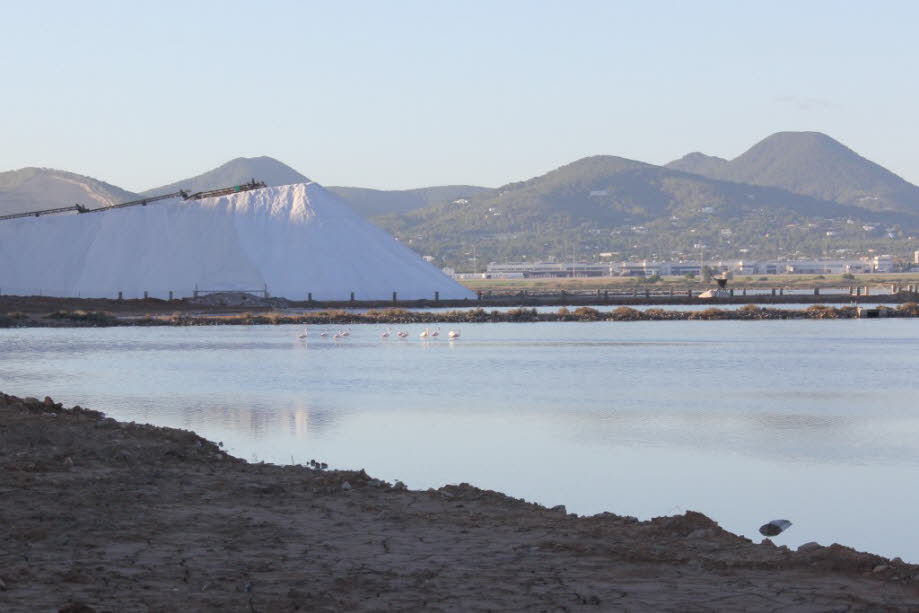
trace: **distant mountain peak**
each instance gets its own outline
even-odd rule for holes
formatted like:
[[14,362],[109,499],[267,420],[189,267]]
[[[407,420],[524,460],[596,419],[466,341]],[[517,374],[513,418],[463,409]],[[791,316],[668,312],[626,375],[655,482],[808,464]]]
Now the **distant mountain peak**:
[[782,131],[768,136],[754,145],[746,152],[731,162],[736,161],[749,154],[764,150],[773,151],[787,155],[792,152],[805,152],[811,155],[837,155],[846,156],[855,159],[866,161],[854,151],[835,139],[821,132],[813,131]]
[[919,189],[881,166],[863,157],[839,141],[820,131],[782,131],[770,135],[755,144],[739,156],[729,161],[695,152],[668,164],[667,167],[715,179],[784,189],[790,192],[823,200],[853,205],[875,211],[919,212]]
[[692,152],[679,159],[666,164],[666,167],[676,170],[705,176],[709,176],[728,163],[726,159],[714,156],[710,156],[699,152]]
[[821,132],[806,131],[802,132],[780,132],[770,135],[724,166],[715,176],[732,181],[783,188],[795,193],[872,209],[919,213],[919,189],[883,167],[863,157],[840,142]]
[[51,168],[39,167],[28,167],[0,173],[0,214],[27,212],[72,205],[78,203],[93,208],[110,205],[132,199],[134,194],[111,184],[83,175]]
[[237,157],[213,169],[192,177],[145,191],[143,196],[153,196],[173,192],[182,189],[189,191],[201,191],[238,184],[254,179],[265,182],[269,187],[308,182],[308,178],[277,159],[267,156]]

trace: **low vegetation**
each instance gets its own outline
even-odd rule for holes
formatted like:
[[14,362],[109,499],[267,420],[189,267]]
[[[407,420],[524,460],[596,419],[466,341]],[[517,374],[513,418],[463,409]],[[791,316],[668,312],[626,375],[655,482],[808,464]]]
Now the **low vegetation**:
[[[176,313],[169,315],[120,318],[105,312],[57,311],[40,318],[29,318],[19,313],[0,314],[0,328],[23,327],[180,326],[231,325],[346,325],[369,324],[393,325],[416,324],[420,325],[511,322],[608,321],[718,320],[831,319],[848,319],[858,317],[858,306],[836,307],[818,304],[801,309],[770,308],[751,304],[735,309],[708,308],[700,311],[682,311],[657,308],[639,309],[623,306],[607,311],[584,306],[572,310],[564,306],[553,312],[540,312],[533,308],[517,308],[501,311],[478,308],[438,312],[395,309],[381,309],[364,312],[354,312],[336,309],[303,313],[268,312],[215,315]],[[919,317],[919,305],[913,301],[894,307],[882,306],[872,310],[882,317]]]

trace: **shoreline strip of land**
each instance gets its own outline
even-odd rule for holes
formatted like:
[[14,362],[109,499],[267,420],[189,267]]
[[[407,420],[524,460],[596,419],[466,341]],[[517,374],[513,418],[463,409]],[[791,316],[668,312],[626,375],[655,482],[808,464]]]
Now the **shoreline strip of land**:
[[227,454],[219,446],[188,431],[116,421],[95,410],[0,394],[0,610],[99,613],[106,611],[368,611],[391,610],[462,611],[510,610],[751,611],[871,610],[904,611],[919,609],[919,567],[841,546],[810,543],[795,551],[731,534],[698,512],[643,521],[610,513],[581,517],[461,483],[421,492],[373,478],[363,470],[326,470],[321,462],[287,466],[248,463]]

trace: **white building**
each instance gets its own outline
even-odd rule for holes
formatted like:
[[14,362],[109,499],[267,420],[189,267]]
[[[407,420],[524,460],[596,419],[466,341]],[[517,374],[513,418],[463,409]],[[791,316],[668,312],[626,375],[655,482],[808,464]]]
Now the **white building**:
[[894,260],[892,255],[878,255],[873,258],[873,272],[884,273],[894,272]]

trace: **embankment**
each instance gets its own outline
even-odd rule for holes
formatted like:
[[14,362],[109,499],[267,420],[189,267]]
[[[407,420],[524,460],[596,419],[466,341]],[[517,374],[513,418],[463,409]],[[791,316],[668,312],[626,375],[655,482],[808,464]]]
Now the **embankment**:
[[862,317],[919,317],[919,304],[905,303],[895,307],[882,306],[871,309],[853,306],[841,307],[813,305],[805,309],[785,309],[748,305],[735,309],[721,309],[714,307],[696,311],[683,311],[654,308],[638,309],[622,306],[605,312],[591,307],[561,308],[554,312],[540,312],[533,308],[519,308],[489,311],[481,308],[447,311],[411,311],[400,309],[381,309],[365,311],[333,310],[300,312],[270,311],[219,314],[204,312],[176,312],[169,314],[114,313],[106,311],[60,310],[49,313],[31,312],[0,313],[0,328],[21,327],[82,327],[232,325],[327,325],[374,324],[389,325],[420,324],[424,325],[443,324],[457,325],[475,323],[586,321],[663,321],[690,320],[774,320],[797,319],[850,319]]

